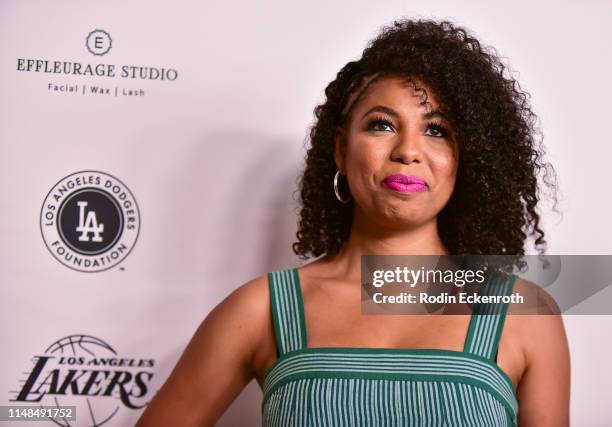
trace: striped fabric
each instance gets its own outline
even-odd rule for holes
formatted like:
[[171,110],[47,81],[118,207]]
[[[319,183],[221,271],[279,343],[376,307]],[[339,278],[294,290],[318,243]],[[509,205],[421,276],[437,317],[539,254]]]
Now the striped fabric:
[[[265,374],[263,387],[262,418],[265,426],[516,426],[518,407],[511,380],[495,363],[498,345],[507,309],[507,304],[490,304],[476,305],[468,330],[464,350],[359,348],[339,347],[307,348],[304,310],[298,271],[294,268],[268,273],[273,320],[279,356]],[[492,278],[480,291],[482,295],[510,295],[516,275]]]

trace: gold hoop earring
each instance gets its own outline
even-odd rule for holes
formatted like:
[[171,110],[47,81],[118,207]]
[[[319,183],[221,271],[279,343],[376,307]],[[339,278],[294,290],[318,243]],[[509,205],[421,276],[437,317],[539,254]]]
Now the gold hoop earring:
[[339,192],[338,185],[338,180],[340,173],[339,169],[335,174],[334,179],[334,184],[333,182],[334,192],[336,197],[340,202],[345,203],[345,204],[350,202],[352,198],[349,194],[349,197],[345,199],[344,200],[341,196]]

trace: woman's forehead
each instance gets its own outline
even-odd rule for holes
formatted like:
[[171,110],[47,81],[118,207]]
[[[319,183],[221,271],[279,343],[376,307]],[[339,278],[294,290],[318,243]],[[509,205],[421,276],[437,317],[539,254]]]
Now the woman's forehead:
[[367,108],[376,103],[382,103],[400,106],[413,106],[422,107],[426,109],[438,109],[438,100],[433,90],[426,84],[418,80],[392,76],[394,77],[382,77],[370,83],[358,100],[358,105],[355,105],[356,109]]

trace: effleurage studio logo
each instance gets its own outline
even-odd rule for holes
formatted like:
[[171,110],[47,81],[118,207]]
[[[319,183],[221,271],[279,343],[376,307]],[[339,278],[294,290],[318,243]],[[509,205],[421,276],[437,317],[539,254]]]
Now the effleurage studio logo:
[[[103,61],[115,48],[115,43],[109,32],[103,29],[94,29],[77,43],[83,47],[85,52],[98,62],[94,63],[89,62],[60,60],[41,58],[16,58],[16,72],[31,73],[41,73],[51,76],[45,88],[48,92],[67,95],[114,97],[144,97],[148,92],[137,84],[141,82],[172,82],[178,79],[178,71],[172,67],[158,67],[127,64],[118,65]],[[117,84],[118,79],[121,83]]]
[[107,270],[117,265],[125,259],[132,250],[137,240],[141,223],[139,209],[134,196],[127,186],[117,178],[105,172],[93,171],[83,171],[74,173],[63,178],[53,186],[45,198],[41,209],[40,226],[43,239],[50,252],[59,262],[72,269],[84,272],[97,272]]
[[26,403],[57,407],[75,406],[76,420],[72,423],[65,419],[49,419],[56,424],[67,427],[76,426],[88,426],[95,427],[104,425],[124,408],[135,410],[141,409],[148,404],[151,381],[154,375],[155,360],[147,357],[128,357],[121,355],[107,342],[97,337],[81,334],[74,334],[62,338],[54,342],[41,352],[32,357],[33,365],[15,390],[11,390],[12,397],[10,401],[19,404]]

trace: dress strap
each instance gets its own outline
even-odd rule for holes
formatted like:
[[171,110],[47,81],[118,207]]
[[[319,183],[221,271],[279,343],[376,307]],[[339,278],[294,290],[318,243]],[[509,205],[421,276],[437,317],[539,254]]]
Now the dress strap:
[[279,356],[288,352],[304,348],[307,346],[304,310],[299,275],[296,267],[277,271],[269,272],[268,277],[272,315],[277,347]]
[[[492,360],[497,361],[497,351],[507,312],[509,303],[502,301],[498,303],[478,303],[474,305],[463,352],[474,354]],[[487,275],[487,282],[480,286],[478,295],[485,296],[507,296],[511,294],[517,276],[513,274],[496,273]]]

